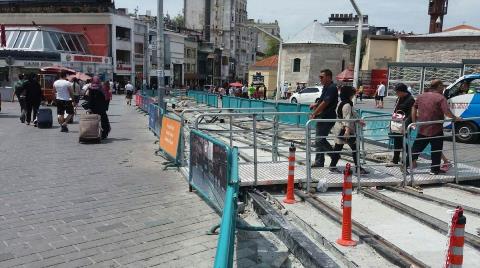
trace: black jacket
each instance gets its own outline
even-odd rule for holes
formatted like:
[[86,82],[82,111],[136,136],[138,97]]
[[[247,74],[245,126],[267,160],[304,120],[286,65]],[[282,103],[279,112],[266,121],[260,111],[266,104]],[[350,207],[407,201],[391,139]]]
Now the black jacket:
[[411,115],[412,108],[415,102],[415,100],[411,94],[408,95],[408,96],[401,98],[398,99],[394,109],[394,112],[402,111],[405,115],[406,120],[405,123],[405,127],[406,127],[412,122]]
[[106,113],[107,104],[104,93],[100,90],[96,89],[89,89],[88,91],[88,95],[85,96],[85,98],[88,102],[88,107],[92,112],[92,113],[101,115]]
[[23,87],[26,95],[26,101],[32,104],[37,104],[38,106],[41,102],[42,98],[42,93],[40,84],[35,80],[28,80],[24,83]]

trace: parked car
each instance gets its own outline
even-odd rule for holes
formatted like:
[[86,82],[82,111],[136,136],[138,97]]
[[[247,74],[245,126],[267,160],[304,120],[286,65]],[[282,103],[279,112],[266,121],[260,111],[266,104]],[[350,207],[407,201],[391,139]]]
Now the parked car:
[[293,93],[289,100],[290,103],[300,103],[311,104],[317,101],[320,97],[322,93],[323,87],[321,86],[310,86],[298,92]]
[[[480,73],[462,76],[444,90],[444,96],[448,99],[448,103],[452,112],[457,116],[464,118],[473,117],[480,117]],[[480,123],[480,119],[475,119],[471,120],[465,120],[455,124],[455,130],[458,135],[456,137],[458,141],[471,143],[477,141],[479,137]],[[452,128],[451,123],[447,123],[443,126],[448,129]]]

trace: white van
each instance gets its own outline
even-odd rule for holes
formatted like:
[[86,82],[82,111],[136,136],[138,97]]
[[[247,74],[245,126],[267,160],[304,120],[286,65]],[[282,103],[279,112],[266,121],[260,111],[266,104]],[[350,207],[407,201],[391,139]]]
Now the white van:
[[[455,115],[463,118],[480,117],[480,74],[469,74],[461,77],[445,89],[444,96],[448,99],[448,103],[451,110]],[[480,135],[476,135],[480,129],[480,119],[474,120],[466,120],[462,122],[456,123],[456,132],[458,133],[457,140],[464,142],[475,142]],[[445,128],[451,128],[449,123]]]

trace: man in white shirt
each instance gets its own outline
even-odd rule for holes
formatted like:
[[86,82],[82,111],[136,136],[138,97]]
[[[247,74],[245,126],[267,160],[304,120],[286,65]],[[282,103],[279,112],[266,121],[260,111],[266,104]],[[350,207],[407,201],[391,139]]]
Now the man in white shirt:
[[377,108],[383,108],[383,102],[385,95],[385,90],[386,90],[385,86],[383,82],[381,82],[377,89],[377,99],[378,103],[377,104]]
[[[74,109],[72,101],[74,97],[72,86],[70,82],[66,80],[67,72],[62,71],[60,75],[60,79],[55,81],[53,85],[54,91],[56,95],[57,116],[59,124],[61,125],[61,132],[68,132],[67,124],[74,115]],[[65,112],[67,115],[67,117],[64,116]]]
[[127,105],[130,105],[131,107],[131,104],[134,88],[132,84],[131,84],[129,80],[128,82],[125,86],[126,93]]

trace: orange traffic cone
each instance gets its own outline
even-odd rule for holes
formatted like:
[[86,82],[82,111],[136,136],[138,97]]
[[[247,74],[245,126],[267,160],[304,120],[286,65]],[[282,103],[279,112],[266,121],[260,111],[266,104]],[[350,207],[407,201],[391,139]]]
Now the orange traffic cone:
[[296,149],[294,143],[292,142],[290,147],[289,150],[289,158],[288,175],[287,190],[285,199],[283,201],[284,203],[291,204],[295,203],[296,201],[294,197],[294,180],[295,160],[295,153]]
[[466,218],[463,214],[463,208],[457,207],[453,216],[450,230],[449,235],[449,240],[447,256],[445,266],[445,268],[451,268],[462,267],[463,262],[463,258],[464,236],[465,230]]
[[346,168],[344,172],[344,179],[342,195],[342,207],[343,211],[342,226],[342,233],[341,238],[337,239],[337,243],[343,246],[354,246],[358,243],[352,239],[352,223],[351,219],[352,207],[352,190],[353,188],[351,167],[349,163],[347,163]]

